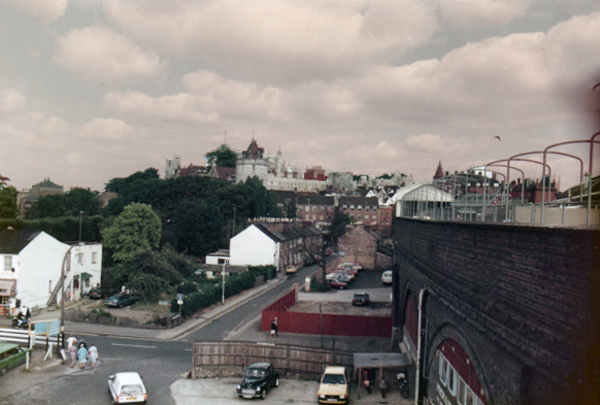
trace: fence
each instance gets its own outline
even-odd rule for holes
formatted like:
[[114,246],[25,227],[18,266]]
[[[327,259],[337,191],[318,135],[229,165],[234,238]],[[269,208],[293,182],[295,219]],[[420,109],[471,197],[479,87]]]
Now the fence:
[[[25,347],[29,347],[30,343],[30,339],[29,332],[25,330],[21,330],[4,328],[5,329],[0,328],[0,341],[15,343]],[[55,348],[58,347],[59,340],[59,336],[49,337],[44,336],[46,335],[35,335],[34,347],[39,345],[47,347],[51,342]]]
[[348,367],[353,367],[353,353],[351,352],[321,349],[271,343],[262,343],[227,341],[203,341],[194,343],[193,350],[193,361],[192,378],[216,377],[241,375],[247,366],[256,362],[270,362],[281,375],[288,376],[289,374],[310,377],[315,377],[321,374],[327,365],[336,365]]

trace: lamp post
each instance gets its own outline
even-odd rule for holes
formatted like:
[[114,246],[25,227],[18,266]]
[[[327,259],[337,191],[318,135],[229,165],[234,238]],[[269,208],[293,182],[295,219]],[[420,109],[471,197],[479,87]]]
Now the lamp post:
[[225,302],[225,262],[223,262],[222,271],[222,304],[226,303]]
[[82,234],[82,218],[83,212],[84,211],[80,210],[80,216],[79,233],[79,242],[81,242]]

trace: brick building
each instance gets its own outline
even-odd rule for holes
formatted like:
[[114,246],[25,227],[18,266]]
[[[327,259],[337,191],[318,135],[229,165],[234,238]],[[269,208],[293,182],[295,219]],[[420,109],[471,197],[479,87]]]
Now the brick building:
[[311,223],[318,229],[324,230],[329,227],[335,215],[335,198],[332,196],[328,196],[300,194],[296,198],[297,219]]
[[377,226],[379,202],[377,197],[346,196],[341,196],[339,199],[339,212],[350,216],[355,224],[363,224],[367,226]]
[[392,257],[391,252],[384,252],[382,246],[383,235],[379,234],[375,232],[366,230],[364,226],[349,226],[345,234],[338,238],[338,252],[344,252],[345,258],[348,261],[361,263],[362,267],[366,269],[390,269],[392,266]]

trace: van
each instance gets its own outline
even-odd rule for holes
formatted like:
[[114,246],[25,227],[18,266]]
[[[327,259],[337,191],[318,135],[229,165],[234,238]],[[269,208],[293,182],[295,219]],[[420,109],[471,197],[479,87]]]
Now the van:
[[320,385],[318,391],[318,403],[335,404],[348,404],[349,400],[349,382],[344,367],[327,366],[320,381]]
[[31,349],[22,349],[19,345],[11,343],[4,342],[0,342],[0,376],[4,376],[8,371],[8,369],[16,366],[26,361],[26,355],[31,352]]
[[146,404],[148,397],[146,389],[141,378],[137,372],[122,372],[108,377],[108,390],[112,397],[115,404],[127,403]]

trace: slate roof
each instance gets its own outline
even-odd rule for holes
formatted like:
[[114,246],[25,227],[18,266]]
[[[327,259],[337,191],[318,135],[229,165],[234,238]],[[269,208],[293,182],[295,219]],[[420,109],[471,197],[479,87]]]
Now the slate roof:
[[270,238],[276,242],[280,242],[288,240],[301,239],[299,238],[308,237],[322,235],[322,232],[317,229],[313,227],[304,227],[296,226],[287,228],[281,232],[270,230],[263,224],[255,223],[254,225],[262,232]]
[[310,205],[321,206],[334,206],[335,201],[333,196],[311,195],[298,195],[296,204],[301,205],[308,205],[308,201],[310,200]]
[[0,233],[0,254],[18,254],[22,250],[36,237],[42,232],[40,231],[6,229]]

